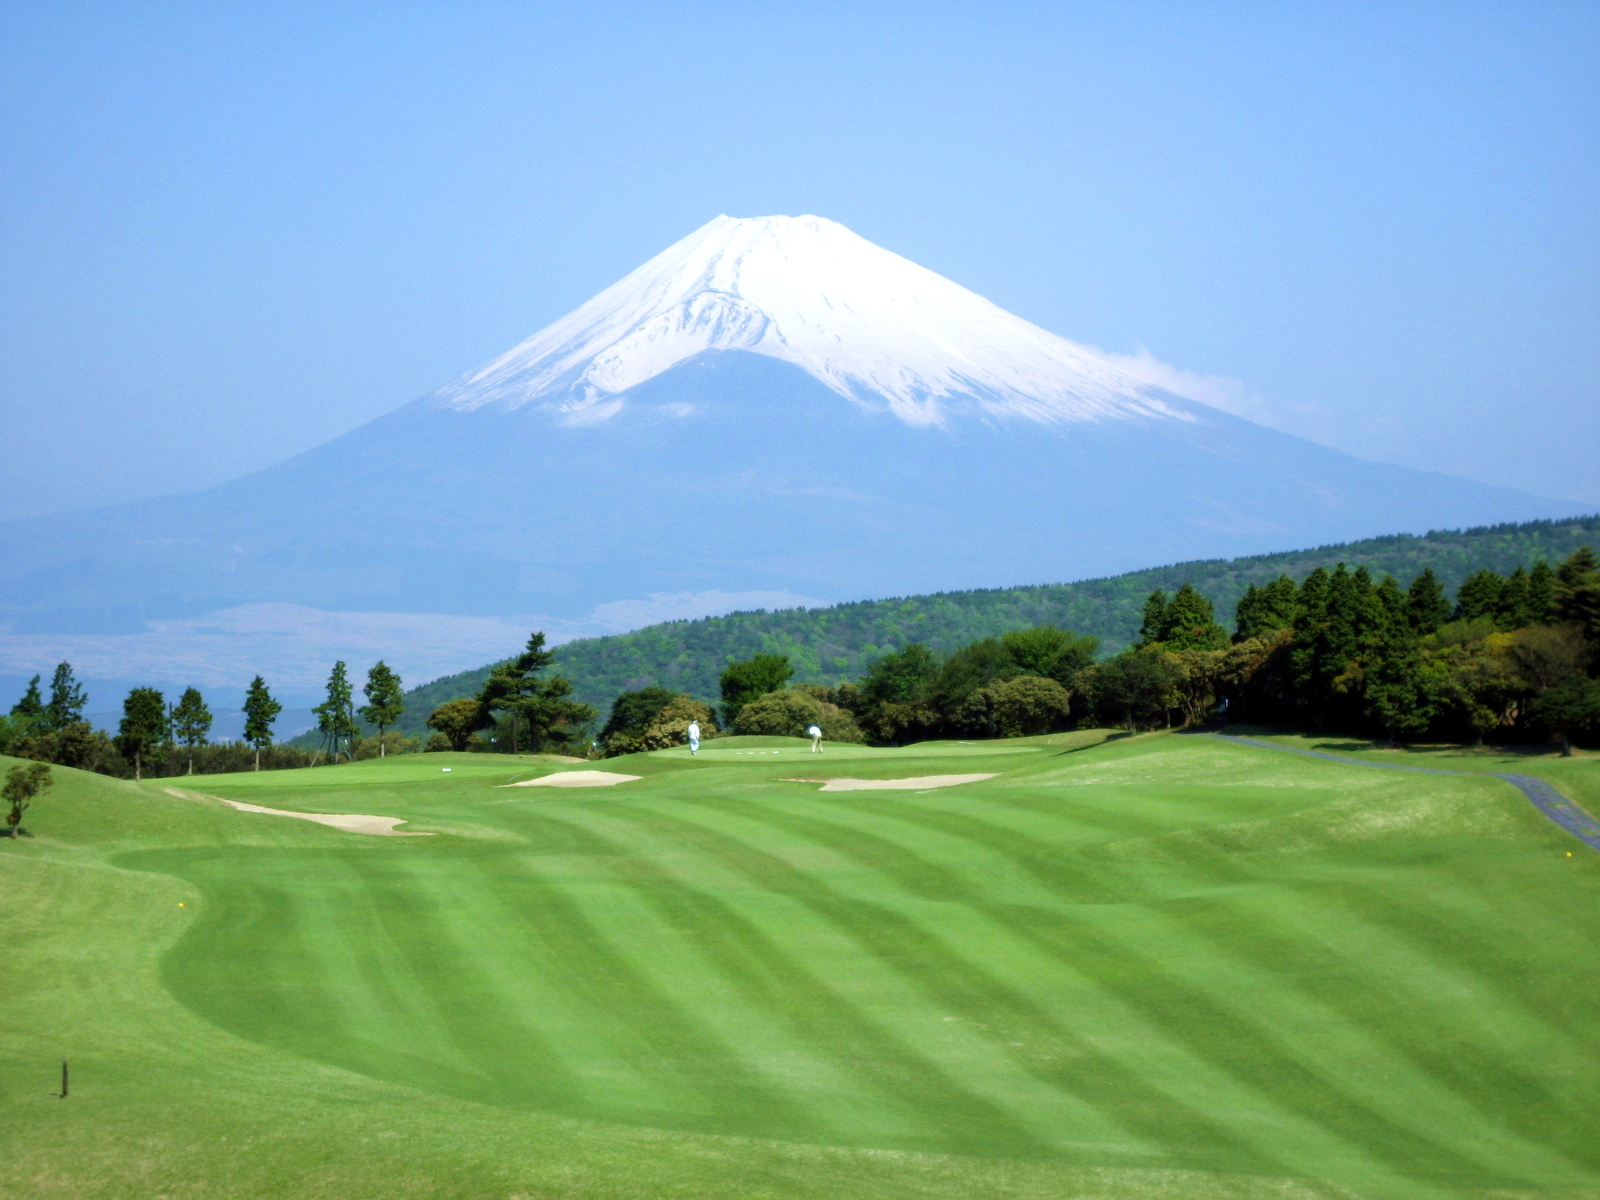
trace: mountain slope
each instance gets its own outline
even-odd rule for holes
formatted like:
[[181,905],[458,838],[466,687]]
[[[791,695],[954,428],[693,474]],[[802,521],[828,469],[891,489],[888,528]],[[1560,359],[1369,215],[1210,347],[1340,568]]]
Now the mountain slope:
[[[1186,562],[1085,582],[901,597],[814,609],[740,613],[694,621],[669,622],[630,633],[571,642],[557,649],[555,668],[573,680],[577,697],[605,710],[620,691],[655,685],[686,691],[710,702],[718,699],[717,676],[728,662],[760,653],[787,653],[795,664],[797,681],[832,684],[856,677],[881,653],[917,640],[944,654],[973,640],[1039,624],[1053,624],[1100,637],[1112,650],[1136,638],[1144,599],[1156,587],[1172,591],[1189,581],[1217,605],[1219,619],[1229,623],[1234,605],[1248,585],[1268,582],[1284,572],[1299,580],[1315,568],[1344,562],[1395,575],[1405,583],[1428,567],[1452,590],[1470,573],[1485,567],[1505,574],[1540,557],[1554,564],[1584,544],[1600,545],[1600,515],[1573,519],[1389,537],[1226,561]],[[423,733],[426,714],[444,701],[474,694],[488,675],[488,665],[412,689],[401,728],[414,736]]]
[[1566,515],[1571,504],[1350,457],[1158,390],[933,274],[818,218],[718,219],[493,364],[315,450],[205,492],[0,526],[0,621],[19,634],[132,634],[154,619],[189,617],[264,601],[349,613],[516,614],[580,622],[603,604],[643,597],[765,592],[828,600],[1112,574],[1154,562],[1233,556],[1404,530]]

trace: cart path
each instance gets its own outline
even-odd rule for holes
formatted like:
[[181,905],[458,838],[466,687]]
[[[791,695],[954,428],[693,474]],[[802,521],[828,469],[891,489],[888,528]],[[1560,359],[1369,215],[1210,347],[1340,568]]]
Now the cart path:
[[1222,734],[1212,734],[1220,739],[1239,744],[1364,766],[1441,775],[1485,775],[1506,781],[1518,788],[1531,803],[1553,822],[1596,850],[1600,850],[1600,821],[1542,779],[1522,773],[1486,773],[1457,771],[1359,759],[1353,757],[1280,745],[1260,739]]

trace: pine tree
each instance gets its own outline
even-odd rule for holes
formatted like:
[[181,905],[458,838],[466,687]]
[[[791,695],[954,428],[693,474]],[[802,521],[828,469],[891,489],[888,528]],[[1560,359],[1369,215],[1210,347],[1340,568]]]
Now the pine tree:
[[1163,590],[1157,589],[1147,597],[1143,607],[1143,618],[1140,630],[1138,646],[1143,647],[1160,642],[1167,629],[1167,598]]
[[1208,650],[1224,648],[1227,644],[1227,634],[1215,621],[1212,603],[1186,582],[1166,606],[1161,634],[1158,640],[1171,650]]
[[30,681],[23,695],[11,709],[9,715],[14,718],[21,734],[27,735],[42,724],[45,708],[39,686],[41,677],[36,674]]
[[142,779],[142,766],[146,756],[170,744],[170,726],[164,697],[160,691],[148,687],[132,689],[124,702],[124,709],[116,742],[119,752],[134,763],[136,780]]
[[1428,568],[1413,579],[1407,593],[1407,616],[1413,631],[1422,636],[1434,633],[1451,618],[1452,609],[1447,597],[1432,568]]
[[62,732],[69,725],[82,720],[82,713],[87,701],[85,691],[75,678],[71,665],[63,661],[55,668],[50,689],[50,698],[44,710],[43,727],[53,732]]
[[196,746],[205,745],[214,719],[198,689],[189,686],[182,694],[171,715],[172,728],[175,739],[187,749],[188,766],[187,773],[193,775],[193,753]]
[[1590,546],[1582,546],[1561,563],[1557,569],[1554,590],[1554,613],[1559,621],[1573,622],[1581,626],[1591,641],[1600,643],[1600,564]]
[[1554,604],[1555,574],[1543,558],[1535,562],[1529,572],[1528,593],[1528,607],[1531,624],[1545,624],[1554,619]]
[[572,682],[563,676],[537,677],[554,659],[553,651],[545,650],[545,633],[536,631],[530,637],[524,652],[515,659],[494,669],[477,698],[481,716],[478,728],[487,728],[494,720],[493,714],[498,711],[509,712],[513,725],[513,739],[518,717],[526,724],[531,752],[540,753],[547,743],[571,741],[576,732],[599,716],[593,706],[570,700]]
[[1285,574],[1280,574],[1276,580],[1260,588],[1250,585],[1236,608],[1236,643],[1262,637],[1267,633],[1294,627],[1298,590],[1293,580]]
[[273,698],[262,677],[257,675],[249,686],[243,708],[245,717],[244,740],[255,749],[255,770],[259,771],[261,749],[272,745],[272,725],[282,709],[282,704]]
[[1531,610],[1529,576],[1524,567],[1518,566],[1504,581],[1495,615],[1498,627],[1503,632],[1525,627],[1533,623]]
[[1503,578],[1493,571],[1486,568],[1475,572],[1466,579],[1458,590],[1456,608],[1453,614],[1453,620],[1497,619],[1504,583]]
[[401,678],[381,660],[370,669],[363,691],[369,703],[358,710],[362,720],[378,727],[380,757],[385,756],[384,734],[387,728],[397,722],[404,712],[403,688]]
[[358,732],[353,713],[353,691],[348,678],[346,664],[341,660],[335,663],[326,685],[326,701],[312,710],[318,719],[318,729],[323,735],[330,763],[335,760],[342,746],[346,747],[347,754],[353,758],[349,748]]

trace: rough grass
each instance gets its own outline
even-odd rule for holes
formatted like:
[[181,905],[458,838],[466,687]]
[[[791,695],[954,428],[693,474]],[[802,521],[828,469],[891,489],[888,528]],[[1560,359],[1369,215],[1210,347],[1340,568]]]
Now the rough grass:
[[[530,757],[419,755],[314,770],[205,777],[138,785],[68,771],[29,816],[36,838],[0,844],[0,897],[7,929],[0,993],[0,1197],[1106,1197],[1600,1197],[1600,993],[1593,985],[1600,935],[1600,859],[1494,778],[1379,771],[1194,737],[1082,735],[888,750],[832,746],[819,763],[798,739],[732,738],[606,764],[644,779],[610,789],[500,789],[565,765]],[[209,795],[285,809],[402,816],[433,838],[375,838],[228,808]],[[835,761],[858,778],[997,771],[998,778],[939,791],[825,793],[783,775],[824,776]],[[1593,803],[1600,760],[1455,755],[1442,767],[1532,772]],[[1383,758],[1393,752],[1300,739],[1291,744]],[[54,1098],[61,1058],[73,1061],[73,1095]]]

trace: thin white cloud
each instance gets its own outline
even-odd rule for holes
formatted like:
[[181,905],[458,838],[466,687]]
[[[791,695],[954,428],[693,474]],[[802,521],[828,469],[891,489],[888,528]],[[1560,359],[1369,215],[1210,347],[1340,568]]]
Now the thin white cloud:
[[1312,403],[1275,400],[1249,388],[1241,380],[1219,375],[1205,375],[1176,367],[1154,356],[1147,348],[1140,346],[1134,354],[1121,354],[1090,347],[1091,351],[1113,366],[1145,382],[1242,418],[1301,436],[1319,440],[1318,427],[1325,424],[1325,414]]

